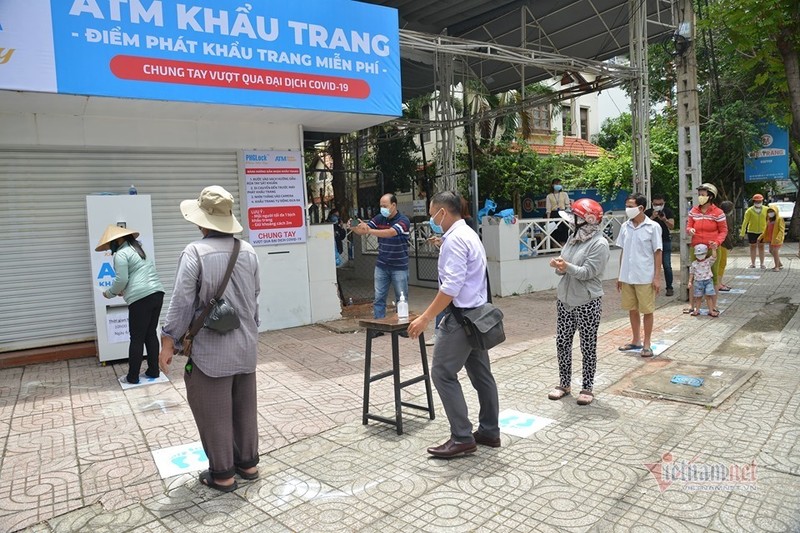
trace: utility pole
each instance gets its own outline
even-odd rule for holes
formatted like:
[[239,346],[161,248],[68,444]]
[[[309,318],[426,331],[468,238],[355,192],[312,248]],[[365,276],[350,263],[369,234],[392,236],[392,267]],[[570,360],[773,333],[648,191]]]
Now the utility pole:
[[647,3],[640,0],[629,0],[628,7],[630,15],[629,34],[629,50],[631,66],[640,74],[633,80],[631,87],[632,137],[633,192],[643,194],[647,199],[649,205],[651,197],[649,120],[650,103],[649,98],[648,63],[647,20]]
[[695,16],[691,0],[674,0],[673,5],[673,21],[678,28],[673,36],[673,42],[675,46],[675,59],[677,103],[679,192],[679,202],[678,211],[680,234],[681,276],[681,291],[680,296],[684,301],[688,301],[689,253],[690,239],[686,232],[686,225],[689,210],[696,200],[697,196],[696,191],[702,180],[697,81],[697,67],[695,51]]

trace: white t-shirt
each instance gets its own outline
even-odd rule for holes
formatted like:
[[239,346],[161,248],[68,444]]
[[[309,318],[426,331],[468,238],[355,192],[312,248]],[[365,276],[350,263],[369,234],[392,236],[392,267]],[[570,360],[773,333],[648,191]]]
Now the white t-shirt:
[[615,244],[623,249],[623,258],[620,268],[619,281],[629,284],[648,284],[653,282],[655,264],[654,263],[655,251],[662,249],[661,226],[646,216],[643,221],[636,227],[629,219],[622,226]]

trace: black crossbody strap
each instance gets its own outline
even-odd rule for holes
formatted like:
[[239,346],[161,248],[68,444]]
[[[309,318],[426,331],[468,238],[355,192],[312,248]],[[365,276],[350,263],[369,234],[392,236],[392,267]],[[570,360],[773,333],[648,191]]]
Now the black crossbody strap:
[[194,319],[187,333],[187,337],[191,339],[196,335],[203,326],[207,317],[215,303],[221,299],[227,286],[239,254],[240,246],[240,241],[234,237],[234,244],[232,253],[228,263],[226,271],[221,284],[212,300],[206,305],[201,314]]
[[[452,313],[460,324],[464,325],[464,318],[462,313],[460,309],[458,308],[451,302],[448,306]],[[488,272],[488,265],[485,272],[486,276],[487,294],[487,299],[488,303],[492,303],[492,298],[491,294],[489,277]]]

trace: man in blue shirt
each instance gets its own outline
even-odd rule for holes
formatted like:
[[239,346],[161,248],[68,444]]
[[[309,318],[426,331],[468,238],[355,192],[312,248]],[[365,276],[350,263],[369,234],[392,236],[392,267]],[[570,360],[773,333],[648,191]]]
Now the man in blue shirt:
[[395,301],[399,301],[401,292],[408,299],[409,230],[411,221],[397,210],[397,200],[395,194],[384,194],[380,200],[380,213],[368,222],[360,221],[358,225],[352,228],[354,233],[361,235],[372,235],[378,237],[378,256],[374,273],[374,289],[375,293],[373,308],[374,318],[384,318],[386,313],[386,299],[390,285],[394,287]]

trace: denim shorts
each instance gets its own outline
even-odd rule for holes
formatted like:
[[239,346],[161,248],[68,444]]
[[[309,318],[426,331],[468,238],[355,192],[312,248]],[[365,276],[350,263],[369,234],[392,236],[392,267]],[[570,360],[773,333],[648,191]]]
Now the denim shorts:
[[693,284],[694,294],[695,297],[701,297],[705,295],[712,296],[717,295],[714,286],[713,279],[708,279],[706,280],[694,280]]

